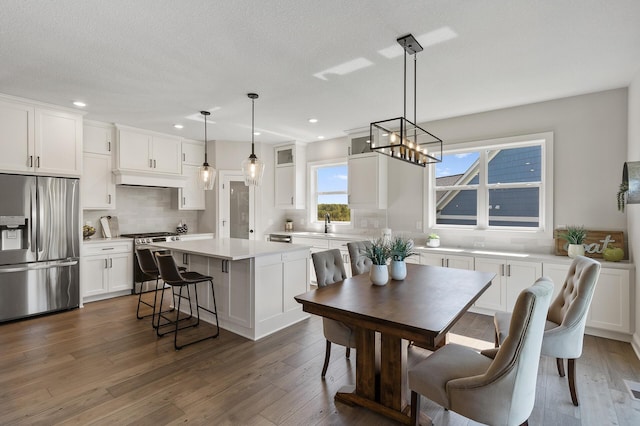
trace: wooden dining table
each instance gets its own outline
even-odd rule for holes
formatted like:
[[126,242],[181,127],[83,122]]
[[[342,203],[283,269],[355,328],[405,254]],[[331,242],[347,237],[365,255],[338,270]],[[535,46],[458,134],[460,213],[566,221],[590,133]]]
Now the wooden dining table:
[[[446,334],[489,286],[496,274],[448,268],[413,264],[407,264],[407,277],[402,281],[391,280],[384,286],[373,285],[368,274],[357,275],[339,282],[295,296],[295,300],[303,305],[303,311],[343,322],[356,332],[356,382],[354,387],[340,389],[334,399],[350,404],[362,406],[405,424],[409,424],[407,385],[407,357],[406,342],[411,341],[422,347],[435,350],[445,344]],[[380,333],[379,346],[380,362],[376,363],[376,332]]]

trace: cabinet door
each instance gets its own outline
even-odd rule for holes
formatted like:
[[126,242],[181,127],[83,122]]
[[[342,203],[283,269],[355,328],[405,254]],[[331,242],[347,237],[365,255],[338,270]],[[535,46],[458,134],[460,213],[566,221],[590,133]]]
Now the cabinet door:
[[133,288],[133,253],[123,253],[121,254],[111,254],[108,260],[109,262],[108,274],[109,272],[109,292],[128,290]]
[[35,108],[35,133],[36,171],[41,174],[64,175],[80,176],[82,172],[82,116],[59,111]]
[[631,332],[630,321],[630,304],[632,303],[630,291],[630,274],[628,270],[602,268],[600,274],[588,315],[587,322],[587,326],[597,328],[627,333]]
[[348,164],[348,199],[349,207],[355,209],[385,209],[387,206],[387,173],[386,158],[382,155],[376,153],[353,156],[349,157]]
[[102,294],[108,292],[108,257],[104,256],[93,256],[81,258],[81,281],[83,289],[83,297],[85,297]]
[[507,307],[506,298],[506,289],[503,275],[504,273],[504,259],[499,259],[479,258],[475,257],[475,271],[494,273],[497,275],[490,286],[476,302],[475,306],[486,309],[497,311],[505,311]]
[[205,147],[203,142],[189,141],[182,141],[182,161],[183,165],[185,164],[199,166],[203,164],[204,162]]
[[112,163],[110,155],[103,155],[88,153],[84,153],[84,171],[81,182],[82,190],[82,203],[83,209],[115,209],[115,186],[112,173]]
[[146,134],[119,129],[118,153],[118,168],[123,169],[142,171],[152,171],[151,154],[151,136]]
[[177,174],[181,174],[181,141],[177,139],[153,136],[153,150],[152,154],[153,164],[153,171],[156,172]]
[[113,127],[101,126],[85,123],[83,127],[83,151],[86,153],[93,153],[97,154],[110,155],[113,147],[112,143]]
[[277,167],[275,170],[275,206],[278,208],[293,208],[294,204],[296,179],[295,174],[295,168],[292,164],[291,166],[281,167]]
[[[214,281],[214,288],[219,319],[223,320],[229,319],[229,292],[230,288],[229,273],[224,272],[227,261],[214,258],[208,258],[209,271],[209,275],[213,277]],[[192,269],[198,272],[204,273],[197,269]]]
[[198,174],[199,166],[189,165],[183,164],[182,168],[183,176],[188,177],[185,187],[178,190],[179,202],[179,210],[205,210],[205,191],[199,188],[198,179]]
[[507,294],[507,311],[511,312],[521,291],[531,286],[536,280],[542,276],[542,264],[538,262],[529,262],[508,260],[506,263],[506,270],[505,270]]
[[424,265],[437,266],[445,266],[445,258],[442,254],[428,253],[421,253],[420,258],[420,263]]
[[295,150],[295,146],[286,146],[288,147],[275,148],[275,155],[276,167],[284,166],[289,165],[293,165],[295,162],[295,155],[294,157]]
[[34,108],[24,105],[11,103],[0,101],[0,139],[0,170],[4,171],[23,172],[33,172],[35,163],[34,144],[34,124],[33,122]]
[[449,255],[446,259],[446,266],[452,268],[468,270],[474,270],[474,258],[471,256],[463,256]]
[[282,265],[284,269],[283,274],[283,281],[284,295],[283,306],[285,312],[298,309],[302,306],[295,301],[294,296],[309,291],[309,283],[302,277],[308,277],[308,258],[306,253],[296,253],[288,254],[282,254],[283,263]]

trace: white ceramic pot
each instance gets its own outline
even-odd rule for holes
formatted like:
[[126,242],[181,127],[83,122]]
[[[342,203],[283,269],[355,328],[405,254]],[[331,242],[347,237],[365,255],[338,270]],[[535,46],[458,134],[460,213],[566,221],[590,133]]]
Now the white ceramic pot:
[[584,247],[582,244],[569,244],[567,249],[568,255],[570,258],[574,258],[578,256],[584,256],[585,252]]
[[407,273],[406,262],[403,260],[392,260],[390,266],[390,275],[393,280],[405,280]]
[[381,285],[386,285],[389,279],[389,273],[387,265],[371,265],[370,274],[370,278],[373,284],[383,286]]
[[430,247],[439,247],[440,245],[440,239],[438,238],[434,239],[430,239],[427,241],[427,245]]

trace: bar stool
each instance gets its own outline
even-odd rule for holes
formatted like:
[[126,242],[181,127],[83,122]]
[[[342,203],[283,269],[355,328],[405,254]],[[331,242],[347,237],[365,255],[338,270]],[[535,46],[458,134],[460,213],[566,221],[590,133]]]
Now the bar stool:
[[[163,281],[167,284],[171,286],[174,298],[177,302],[175,319],[169,318],[161,310],[163,304],[164,292],[163,290],[161,297],[156,330],[158,336],[162,336],[170,333],[174,333],[174,346],[176,350],[189,345],[203,341],[210,338],[216,338],[219,334],[219,327],[213,282],[213,278],[196,272],[180,272],[171,254],[163,254],[159,252],[155,254],[160,275]],[[216,332],[181,345],[178,345],[178,331],[184,329],[198,326],[200,321],[200,309],[208,312],[215,317]],[[209,281],[213,306],[213,310],[201,305],[198,300],[198,292],[195,284]],[[195,323],[191,322],[183,326],[179,325],[188,321],[193,317],[193,304],[191,298],[189,286],[194,284],[196,320]],[[180,319],[181,312],[180,307],[182,299],[187,299],[189,307],[189,315]],[[170,326],[173,326],[173,330],[161,332],[161,328]],[[186,288],[186,295],[183,294],[183,288]],[[159,324],[161,319],[165,321],[163,324]],[[180,289],[177,293],[175,289]]]
[[[142,273],[141,278],[136,282],[140,283],[140,290],[136,316],[139,320],[147,317],[152,316],[152,326],[156,329],[155,313],[157,298],[157,292],[160,290],[164,291],[164,283],[160,289],[159,284],[160,275],[153,253],[150,249],[136,249],[136,256],[138,264]],[[147,282],[155,280],[155,288],[151,290],[143,291],[143,283]],[[152,308],[152,314],[140,315],[140,308],[142,304]],[[142,294],[154,293],[153,305],[150,303],[142,299]],[[185,267],[179,267],[179,271],[186,271]]]

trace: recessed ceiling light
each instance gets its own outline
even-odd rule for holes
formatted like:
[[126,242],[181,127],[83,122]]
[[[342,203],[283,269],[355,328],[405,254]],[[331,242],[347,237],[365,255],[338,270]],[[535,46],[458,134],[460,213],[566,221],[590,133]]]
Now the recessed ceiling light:
[[181,124],[174,124],[173,127],[177,129],[183,129],[184,126]]
[[258,136],[262,133],[258,132],[254,132],[255,137],[256,136]]
[[311,123],[317,123],[318,121],[319,120],[315,118],[312,118],[308,119],[308,122]]
[[86,103],[79,101],[74,101],[73,104],[74,105],[78,107],[86,107]]
[[326,137],[322,136],[319,136],[316,138],[320,139],[324,139]]

